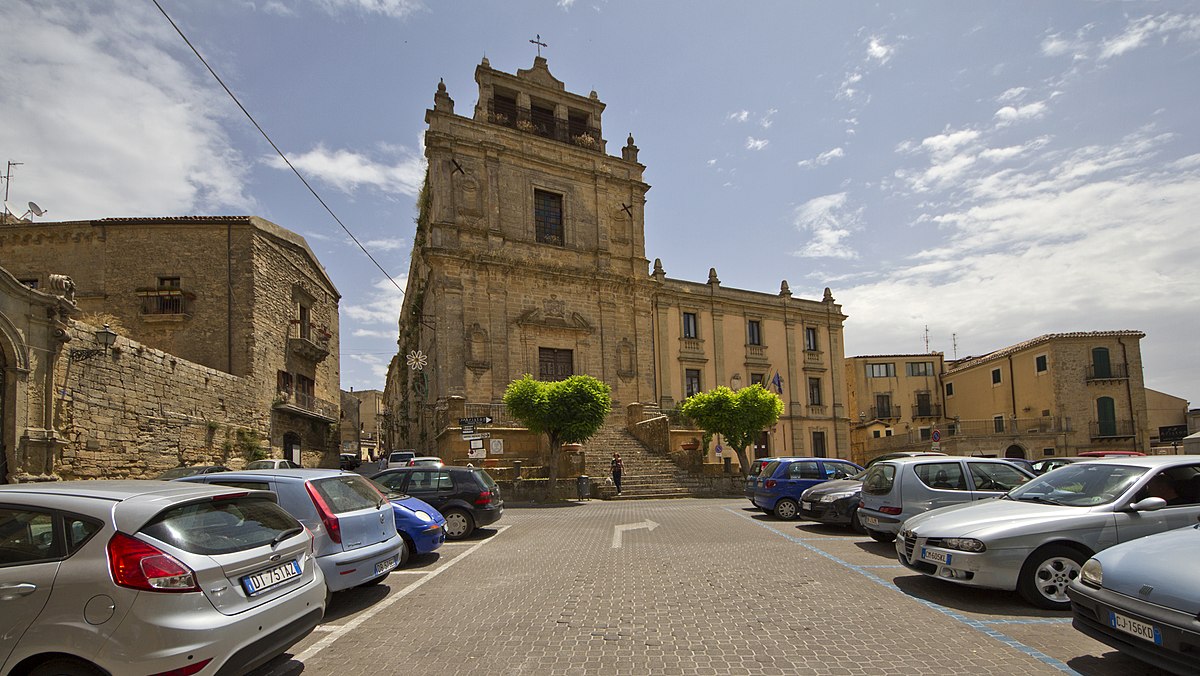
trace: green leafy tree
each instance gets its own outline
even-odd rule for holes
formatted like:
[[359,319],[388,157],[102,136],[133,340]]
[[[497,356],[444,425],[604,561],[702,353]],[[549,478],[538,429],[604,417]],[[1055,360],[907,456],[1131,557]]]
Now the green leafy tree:
[[563,443],[583,443],[598,431],[611,411],[611,388],[605,383],[591,376],[575,375],[560,381],[545,382],[536,380],[528,374],[510,383],[506,389],[504,401],[509,413],[534,433],[547,435],[550,448],[549,490],[552,495],[558,476],[558,461]]
[[783,403],[779,397],[757,384],[735,391],[722,385],[710,391],[697,393],[683,401],[679,407],[681,412],[696,423],[707,434],[720,434],[736,453],[744,476],[749,466],[746,449],[762,430],[776,423],[783,410]]

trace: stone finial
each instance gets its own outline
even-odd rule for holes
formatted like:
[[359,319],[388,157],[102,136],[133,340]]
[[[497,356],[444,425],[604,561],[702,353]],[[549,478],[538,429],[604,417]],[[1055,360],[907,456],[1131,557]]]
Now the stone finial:
[[490,68],[490,63],[489,59],[485,56],[482,58],[481,65],[484,67]]
[[448,94],[444,81],[440,78],[436,93],[434,99],[434,110],[438,112],[443,112],[449,114],[453,114],[454,110],[454,104],[453,100]]
[[665,274],[662,263],[660,258],[656,258],[653,264],[653,268],[654,274]]
[[782,280],[779,295],[782,297],[791,297],[792,295],[787,280]]
[[634,144],[634,140],[631,133],[630,133],[627,140],[627,144],[622,149],[622,157],[625,161],[634,162],[638,162],[638,147]]
[[823,302],[827,302],[830,303],[834,302],[834,298],[829,287],[825,287],[824,292],[823,298]]
[[589,97],[592,100],[599,100],[598,94],[595,90],[591,90]]
[[715,267],[709,269],[708,282],[711,285],[719,285],[720,283]]

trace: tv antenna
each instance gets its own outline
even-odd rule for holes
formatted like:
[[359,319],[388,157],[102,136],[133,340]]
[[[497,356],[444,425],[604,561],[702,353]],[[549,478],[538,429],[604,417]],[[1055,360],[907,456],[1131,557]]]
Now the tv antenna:
[[23,162],[16,162],[9,160],[7,163],[7,167],[6,172],[3,178],[5,182],[4,201],[6,215],[10,214],[15,215],[16,212],[10,208],[7,201],[9,196],[9,187],[11,183],[12,173],[13,167],[23,165]]

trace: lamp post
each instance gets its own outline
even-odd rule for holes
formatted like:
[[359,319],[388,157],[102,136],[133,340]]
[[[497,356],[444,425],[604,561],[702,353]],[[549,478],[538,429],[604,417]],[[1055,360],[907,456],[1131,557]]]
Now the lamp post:
[[115,332],[111,330],[108,324],[104,324],[102,329],[96,331],[94,334],[96,342],[100,347],[94,348],[71,349],[69,352],[69,359],[74,362],[83,361],[99,355],[108,353],[110,349],[115,343],[117,336]]

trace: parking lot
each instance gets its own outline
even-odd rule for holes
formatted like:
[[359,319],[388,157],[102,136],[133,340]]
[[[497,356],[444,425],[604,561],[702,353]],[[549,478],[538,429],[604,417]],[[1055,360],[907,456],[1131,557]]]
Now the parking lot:
[[293,674],[373,674],[384,670],[416,673],[589,674],[719,674],[1066,673],[1095,674],[1161,673],[1071,629],[1069,614],[1035,610],[1013,593],[973,590],[918,575],[896,563],[893,548],[849,531],[803,521],[783,522],[764,515],[743,499],[711,500],[681,499],[619,502],[587,501],[552,507],[509,507],[499,524],[418,559],[376,587],[336,594],[323,625],[286,655],[254,673],[258,676]]

